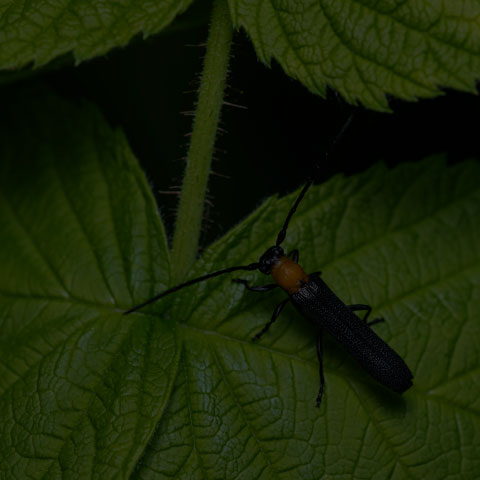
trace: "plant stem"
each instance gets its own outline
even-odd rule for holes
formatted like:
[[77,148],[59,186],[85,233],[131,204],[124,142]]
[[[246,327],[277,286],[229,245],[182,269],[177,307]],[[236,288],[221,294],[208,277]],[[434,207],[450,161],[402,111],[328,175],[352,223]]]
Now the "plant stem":
[[206,53],[200,85],[197,105],[189,149],[172,246],[172,279],[174,283],[180,282],[194,263],[197,254],[203,214],[204,204],[210,171],[213,151],[225,89],[233,30],[232,22],[230,17],[227,0],[215,0],[212,15],[206,49]]

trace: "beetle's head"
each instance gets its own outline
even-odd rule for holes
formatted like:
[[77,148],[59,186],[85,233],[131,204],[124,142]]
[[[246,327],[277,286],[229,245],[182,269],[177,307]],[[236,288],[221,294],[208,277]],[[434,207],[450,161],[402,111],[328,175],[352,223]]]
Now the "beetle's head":
[[264,274],[269,275],[274,265],[278,261],[280,257],[284,255],[284,250],[279,246],[273,246],[268,248],[264,254],[260,257],[259,261],[259,265],[258,269]]

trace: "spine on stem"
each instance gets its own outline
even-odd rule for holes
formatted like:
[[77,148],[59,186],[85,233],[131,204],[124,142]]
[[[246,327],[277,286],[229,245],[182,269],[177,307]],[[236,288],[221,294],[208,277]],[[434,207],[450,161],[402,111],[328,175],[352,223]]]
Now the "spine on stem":
[[214,0],[211,22],[206,47],[206,52],[200,84],[191,138],[187,156],[186,165],[172,245],[172,281],[176,283],[181,282],[194,262],[197,254],[202,222],[204,206],[211,166],[212,157],[225,90],[233,31],[227,0]]

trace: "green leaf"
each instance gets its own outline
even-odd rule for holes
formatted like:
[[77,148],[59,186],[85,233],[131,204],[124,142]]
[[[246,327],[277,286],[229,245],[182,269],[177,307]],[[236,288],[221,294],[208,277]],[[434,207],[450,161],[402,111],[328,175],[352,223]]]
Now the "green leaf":
[[[184,340],[180,366],[172,398],[138,469],[138,478],[283,478],[287,479],[350,478],[476,478],[480,467],[480,384],[478,380],[480,320],[480,166],[473,162],[446,168],[444,160],[436,158],[417,164],[406,164],[390,171],[381,165],[353,178],[338,177],[309,191],[289,229],[285,249],[299,248],[301,264],[310,271],[323,270],[323,277],[346,303],[366,303],[374,306],[374,317],[383,316],[387,321],[372,328],[404,358],[414,373],[414,386],[402,396],[387,391],[360,369],[344,349],[327,337],[325,344],[326,393],[320,410],[314,407],[319,383],[314,331],[291,305],[286,307],[279,319],[257,344],[249,341],[269,319],[276,305],[286,296],[281,291],[262,294],[247,292],[228,278],[216,278],[178,294],[175,311]],[[228,266],[254,261],[273,241],[295,196],[271,200],[207,251],[192,276]],[[242,274],[256,285],[270,283],[260,274]]]
[[188,7],[192,0],[138,0],[129,2],[114,0],[99,1],[95,0],[65,1],[61,0],[20,2],[12,0],[0,0],[0,69],[19,68],[33,61],[37,67],[60,55],[73,51],[77,62],[105,53],[112,48],[125,45],[135,34],[142,33],[145,37],[158,32],[171,23],[174,18]]
[[258,55],[266,64],[273,58],[278,61],[288,75],[299,80],[313,92],[325,96],[327,85],[339,91],[348,101],[381,110],[389,109],[386,94],[408,100],[439,95],[438,87],[449,87],[476,93],[475,83],[479,76],[480,66],[480,3],[466,0],[448,2],[424,0],[405,1],[401,0],[339,0],[326,1],[310,0],[281,1],[275,0],[257,2],[249,0],[229,0],[232,16],[237,26],[243,26],[254,43]]
[[166,404],[175,375],[180,350],[176,339],[175,326],[164,318],[141,315],[125,317],[122,312],[145,295],[165,288],[169,278],[168,255],[164,232],[149,188],[121,133],[110,129],[91,107],[73,108],[52,97],[43,102],[27,97],[12,102],[17,112],[3,111],[0,123],[0,245],[0,452],[0,476],[7,478],[117,478],[120,471],[125,478],[136,464]]
[[[300,250],[300,262],[308,271],[323,270],[323,277],[346,303],[369,303],[387,321],[373,328],[404,358],[414,374],[414,386],[402,396],[389,392],[363,372],[342,347],[325,337],[326,392],[320,409],[314,408],[319,379],[314,332],[290,304],[259,343],[249,340],[269,319],[275,306],[286,297],[280,290],[261,295],[245,291],[227,275],[193,286],[128,317],[121,312],[166,288],[169,282],[168,253],[162,226],[148,186],[120,131],[113,131],[89,106],[73,107],[53,98],[37,102],[28,97],[14,102],[16,112],[2,111],[0,150],[0,386],[0,473],[7,478],[321,478],[476,478],[480,467],[480,383],[478,379],[480,328],[480,165],[472,161],[448,168],[439,157],[389,170],[380,165],[352,178],[337,177],[309,191],[292,222],[284,246]],[[271,199],[207,250],[190,273],[192,277],[228,266],[254,261],[273,241],[293,201],[294,195]],[[269,283],[262,274],[243,274],[256,284]]]

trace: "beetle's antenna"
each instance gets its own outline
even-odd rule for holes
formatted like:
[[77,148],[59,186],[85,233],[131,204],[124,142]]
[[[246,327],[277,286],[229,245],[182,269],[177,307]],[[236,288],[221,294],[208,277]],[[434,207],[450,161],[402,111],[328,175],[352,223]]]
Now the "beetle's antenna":
[[[284,241],[288,227],[290,221],[293,215],[296,211],[300,203],[304,197],[306,193],[314,181],[314,175],[312,175],[310,179],[306,182],[303,188],[295,201],[295,202],[288,214],[282,228],[278,234],[275,245],[278,246]],[[341,129],[334,138],[324,156],[326,159],[333,153],[338,142],[341,139],[353,120],[353,112],[344,124]]]
[[244,266],[237,266],[231,267],[208,274],[201,276],[178,285],[167,290],[159,294],[140,304],[135,306],[128,310],[123,313],[124,315],[129,314],[138,310],[156,301],[161,298],[177,291],[183,288],[208,279],[228,273],[238,270],[248,270],[250,271],[258,269],[260,265],[259,263],[254,263]]
[[302,189],[293,206],[289,212],[283,226],[278,235],[276,241],[276,246],[278,246],[282,243],[285,238],[287,230],[290,220],[307,191],[312,184],[314,179],[309,179]]

